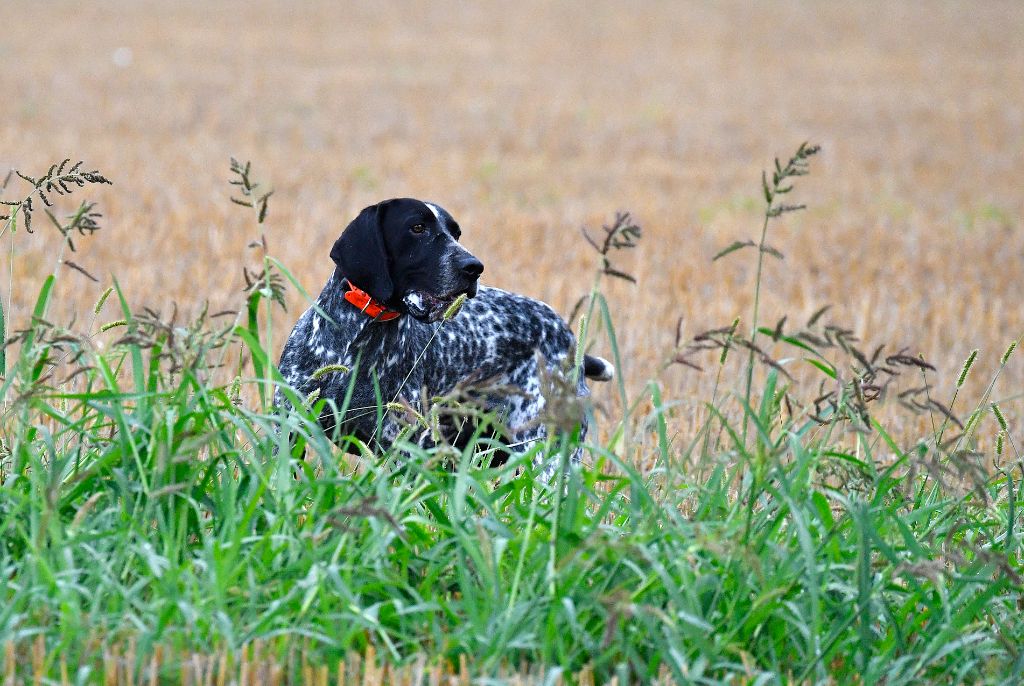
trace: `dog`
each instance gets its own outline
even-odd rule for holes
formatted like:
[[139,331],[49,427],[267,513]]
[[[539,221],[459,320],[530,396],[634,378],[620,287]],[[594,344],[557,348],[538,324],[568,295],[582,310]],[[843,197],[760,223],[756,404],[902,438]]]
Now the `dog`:
[[[284,381],[302,396],[314,394],[333,401],[335,408],[347,408],[339,426],[333,410],[326,410],[319,420],[326,430],[336,430],[386,451],[404,427],[393,408],[399,400],[414,408],[465,385],[507,389],[502,393],[478,389],[474,397],[503,421],[508,450],[522,452],[547,435],[545,385],[557,380],[572,387],[576,401],[589,395],[586,379],[606,381],[614,377],[614,366],[600,357],[585,355],[580,370],[569,369],[575,357],[575,338],[565,322],[545,302],[478,284],[484,264],[459,244],[461,228],[452,215],[437,204],[399,197],[366,208],[346,227],[329,252],[336,268],[313,306],[302,314],[286,342],[278,365]],[[446,426],[444,439],[461,446],[474,431]],[[574,404],[578,415],[580,444],[587,434],[588,419],[581,403]],[[448,311],[461,295],[467,296],[456,315]],[[417,441],[427,447],[434,441],[426,431]],[[279,388],[275,403],[286,402]],[[556,465],[543,465],[549,477]],[[579,461],[578,447],[572,457]]]

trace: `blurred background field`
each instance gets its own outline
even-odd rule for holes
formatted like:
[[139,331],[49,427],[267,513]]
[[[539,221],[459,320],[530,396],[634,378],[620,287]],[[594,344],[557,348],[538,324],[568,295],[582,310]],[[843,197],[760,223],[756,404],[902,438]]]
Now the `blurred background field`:
[[[1020,2],[840,3],[519,2],[513,3],[158,2],[46,3],[5,0],[0,48],[0,167],[39,173],[69,155],[113,179],[114,187],[86,192],[106,214],[101,234],[80,241],[75,261],[100,278],[98,285],[69,270],[59,278],[56,315],[85,315],[115,274],[135,305],[195,313],[207,299],[214,309],[239,305],[253,222],[228,200],[228,157],[253,160],[258,178],[274,188],[267,234],[270,248],[315,294],[331,270],[330,243],[361,207],[390,196],[415,196],[439,202],[460,219],[465,245],[485,262],[484,282],[544,299],[565,314],[589,287],[596,259],[578,233],[629,209],[646,232],[640,247],[622,263],[639,282],[606,284],[631,386],[636,389],[671,357],[679,317],[687,336],[749,314],[753,253],[711,264],[711,256],[735,239],[757,238],[761,215],[760,171],[807,139],[824,147],[792,198],[810,207],[775,224],[769,241],[787,257],[768,266],[763,320],[806,317],[823,305],[864,339],[923,354],[940,368],[938,396],[948,398],[961,362],[977,346],[986,373],[1024,326],[1020,294],[1024,273],[1024,9]],[[3,294],[13,283],[15,319],[25,316],[43,275],[52,268],[59,236],[39,220],[36,234],[16,239],[11,282],[3,266]],[[664,377],[672,397],[707,399],[714,376],[676,368]],[[1022,389],[1024,359],[1014,358],[1000,388]],[[304,306],[293,290],[289,322]],[[1019,403],[1006,403],[1008,417],[1020,416]],[[21,193],[13,181],[4,198]]]

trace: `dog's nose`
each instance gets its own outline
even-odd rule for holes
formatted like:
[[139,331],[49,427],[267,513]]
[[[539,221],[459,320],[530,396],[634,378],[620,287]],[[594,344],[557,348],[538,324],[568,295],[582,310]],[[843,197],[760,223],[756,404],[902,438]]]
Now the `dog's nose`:
[[460,272],[466,277],[474,279],[478,278],[484,270],[484,266],[480,260],[470,255],[462,258],[457,265]]

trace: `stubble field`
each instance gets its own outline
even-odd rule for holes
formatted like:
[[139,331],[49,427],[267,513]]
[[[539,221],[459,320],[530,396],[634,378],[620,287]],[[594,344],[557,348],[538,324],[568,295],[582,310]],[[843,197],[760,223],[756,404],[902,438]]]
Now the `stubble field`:
[[[429,197],[448,208],[466,228],[464,243],[486,263],[485,282],[546,300],[565,314],[587,289],[596,260],[579,237],[580,226],[596,227],[622,209],[632,211],[646,235],[626,264],[639,284],[611,283],[608,293],[632,386],[656,375],[671,355],[679,317],[688,336],[750,312],[752,258],[710,262],[713,253],[736,239],[756,238],[761,210],[759,171],[806,139],[824,148],[795,198],[810,207],[773,227],[770,242],[787,256],[767,269],[765,319],[806,317],[822,305],[864,340],[923,354],[944,372],[936,382],[946,398],[958,367],[973,347],[991,364],[1024,326],[1018,294],[1024,271],[1024,79],[1024,10],[1018,3],[854,4],[645,4],[641,11],[619,3],[434,4],[306,3],[297,8],[275,3],[113,3],[99,5],[14,3],[1,43],[0,165],[33,173],[70,154],[112,177],[116,186],[96,196],[105,217],[103,233],[82,242],[76,261],[101,279],[97,285],[70,271],[58,286],[65,309],[90,307],[115,273],[135,302],[169,313],[172,302],[186,312],[238,304],[250,219],[227,201],[228,156],[254,160],[259,178],[274,189],[268,235],[271,250],[315,293],[331,269],[328,246],[359,208],[390,196]],[[13,281],[31,284],[53,264],[55,233],[17,240]],[[666,379],[680,397],[705,397],[711,376],[675,370]],[[1021,366],[1006,370],[1007,387],[1020,387]],[[294,290],[289,299],[295,316],[304,303]]]

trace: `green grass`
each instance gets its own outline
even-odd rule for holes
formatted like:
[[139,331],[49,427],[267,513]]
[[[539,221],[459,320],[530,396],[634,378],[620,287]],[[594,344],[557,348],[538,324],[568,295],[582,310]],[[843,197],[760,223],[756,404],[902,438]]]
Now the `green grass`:
[[[795,384],[769,359],[761,375],[720,362],[722,392],[707,401],[709,419],[697,436],[675,435],[673,418],[680,410],[656,381],[607,427],[608,442],[589,446],[584,466],[566,465],[571,439],[553,439],[498,469],[484,466],[473,445],[463,453],[405,445],[385,455],[344,455],[314,421],[324,400],[279,414],[268,406],[267,386],[279,380],[268,355],[274,294],[292,276],[264,255],[263,270],[234,324],[204,317],[183,326],[134,309],[118,287],[100,312],[123,325],[77,333],[46,323],[54,276],[43,281],[33,314],[5,358],[0,476],[0,641],[16,653],[17,675],[59,674],[63,660],[73,682],[100,682],[110,645],[130,645],[139,669],[159,649],[162,679],[180,681],[175,656],[192,652],[236,655],[257,640],[300,680],[302,663],[330,664],[371,646],[383,662],[465,663],[481,678],[522,662],[569,675],[590,666],[597,678],[645,683],[666,670],[674,683],[1018,683],[1024,676],[1020,458],[977,454],[972,432],[937,439],[943,429],[901,445],[850,395],[839,394],[822,419],[786,406]],[[534,478],[537,454],[564,464],[550,484]],[[839,366],[803,343],[822,375],[843,378]],[[588,313],[603,311],[596,285]],[[987,470],[985,457],[1010,466]],[[972,425],[996,420],[980,413]]]

